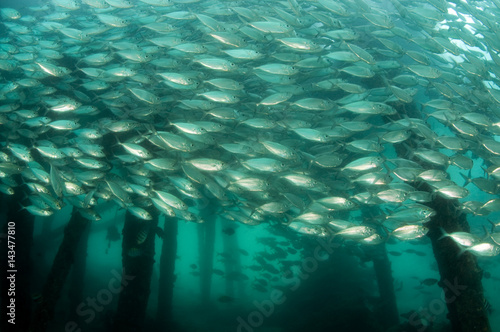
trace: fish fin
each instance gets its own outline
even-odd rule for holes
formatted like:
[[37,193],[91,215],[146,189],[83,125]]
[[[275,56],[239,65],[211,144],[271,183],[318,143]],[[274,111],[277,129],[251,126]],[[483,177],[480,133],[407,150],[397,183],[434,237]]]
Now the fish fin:
[[409,145],[404,142],[400,143],[404,146],[407,151],[407,155],[403,157],[410,160],[413,159],[414,155],[414,149],[412,149]]
[[439,238],[437,239],[440,240],[444,238],[449,236],[449,234],[445,231],[443,227],[438,228],[440,229],[440,231],[444,234]]
[[286,226],[290,225],[290,223],[292,223],[294,218],[290,215],[288,213],[284,213],[286,222],[282,224]]
[[490,219],[488,217],[487,221],[492,225],[491,233],[493,233],[497,225]]
[[382,215],[375,216],[372,218],[372,222],[376,224],[382,226],[380,227],[384,227],[383,224],[384,221],[387,220],[387,215],[381,214]]
[[144,126],[147,130],[148,132],[149,130],[150,134],[156,135],[157,133],[157,132],[153,124],[144,124]]
[[26,207],[20,203],[18,204],[22,207],[17,211],[19,212],[26,209]]
[[386,226],[381,225],[382,229],[386,232],[387,236],[385,239],[386,241],[390,238],[392,234]]
[[463,185],[463,187],[464,187],[470,183],[471,183],[470,174],[470,170],[469,172],[469,176],[464,175],[463,173],[458,173],[461,175],[465,182]]
[[488,180],[490,176],[487,170],[488,169],[483,167],[485,166],[481,166],[481,169],[483,169],[484,174],[487,178]]
[[459,257],[463,255],[467,250],[468,248],[463,247],[457,244],[459,246],[459,250],[460,248],[458,255],[457,253],[457,257]]
[[90,206],[90,202],[93,197],[93,196],[96,191],[96,189],[92,189],[94,190],[89,191],[85,197],[84,200],[84,204],[88,207]]
[[483,241],[487,239],[490,238],[491,234],[490,233],[486,227],[487,226],[482,225],[484,226],[482,226],[485,232],[485,236],[482,238],[482,242]]

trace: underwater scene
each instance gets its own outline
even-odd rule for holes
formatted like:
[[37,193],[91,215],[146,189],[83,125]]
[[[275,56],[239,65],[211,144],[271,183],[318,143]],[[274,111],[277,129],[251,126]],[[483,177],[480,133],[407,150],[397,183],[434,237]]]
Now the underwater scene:
[[1,331],[67,332],[142,331],[203,332],[445,332],[500,332],[500,18],[500,0],[280,0],[52,0],[46,1],[0,0],[0,201]]

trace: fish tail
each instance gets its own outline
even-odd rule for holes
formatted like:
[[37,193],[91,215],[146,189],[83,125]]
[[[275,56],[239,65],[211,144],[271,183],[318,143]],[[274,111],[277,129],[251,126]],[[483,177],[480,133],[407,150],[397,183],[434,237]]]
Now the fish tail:
[[459,257],[464,254],[467,250],[468,249],[461,246],[459,246],[460,249],[458,255],[457,253],[457,257]]
[[487,221],[492,225],[491,233],[493,233],[497,225],[490,219],[488,217]]
[[18,204],[22,207],[17,211],[19,212],[26,209],[26,207],[22,204],[20,203]]
[[446,237],[449,237],[449,234],[445,231],[443,227],[441,227],[439,228],[443,235],[439,238],[437,239],[440,240]]
[[464,187],[470,183],[471,183],[470,174],[470,169],[469,171],[469,175],[465,175],[462,173],[460,173],[460,174],[464,180],[465,182],[463,186]]

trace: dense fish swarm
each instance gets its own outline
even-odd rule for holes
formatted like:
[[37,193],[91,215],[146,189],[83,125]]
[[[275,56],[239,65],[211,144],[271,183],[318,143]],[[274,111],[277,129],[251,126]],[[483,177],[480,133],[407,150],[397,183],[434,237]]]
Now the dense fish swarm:
[[[443,0],[374,2],[359,0],[278,1],[106,0],[55,0],[43,6],[26,8],[22,13],[10,8],[1,8],[0,69],[1,181],[0,190],[8,196],[21,189],[29,195],[22,206],[36,216],[49,216],[69,203],[94,222],[101,218],[94,208],[103,201],[113,201],[140,219],[151,220],[151,208],[180,219],[201,222],[195,207],[217,203],[224,218],[251,225],[269,222],[285,225],[301,233],[322,236],[333,234],[368,245],[382,242],[389,236],[405,241],[426,235],[425,224],[436,212],[425,205],[437,194],[447,199],[458,199],[464,212],[482,216],[499,211],[500,143],[494,137],[500,133],[499,111],[500,31],[497,24],[500,2],[447,2]],[[461,234],[445,234],[476,255],[490,256],[500,253],[496,233],[488,241]],[[469,182],[493,198],[486,202],[467,201]],[[466,184],[453,182],[446,170],[452,165],[460,168]],[[368,215],[363,207],[380,207],[379,215]],[[485,170],[485,176],[470,177],[473,168]],[[416,190],[416,184],[426,183],[433,192]]]

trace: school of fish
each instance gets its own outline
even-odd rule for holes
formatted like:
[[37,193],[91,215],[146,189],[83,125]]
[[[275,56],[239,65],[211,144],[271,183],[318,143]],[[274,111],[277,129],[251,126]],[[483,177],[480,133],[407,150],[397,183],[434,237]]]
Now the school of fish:
[[[216,203],[220,217],[249,225],[268,223],[284,225],[300,233],[322,237],[337,236],[367,245],[380,243],[391,237],[401,240],[417,239],[428,233],[425,224],[436,212],[427,205],[436,195],[459,202],[462,212],[486,218],[500,210],[500,142],[495,139],[500,133],[500,29],[497,23],[500,0],[490,2],[429,0],[415,1],[316,0],[307,1],[119,0],[53,0],[46,5],[19,10],[0,8],[0,141],[0,191],[7,196],[23,190],[27,195],[21,206],[35,216],[50,216],[69,203],[90,221],[102,219],[95,207],[108,200],[142,220],[152,220],[151,209],[183,220],[203,222],[194,208]],[[467,251],[483,257],[500,254],[500,234],[493,229],[485,239],[466,233],[442,233]],[[468,188],[477,187],[490,200],[470,201]],[[447,169],[459,170],[465,182],[452,181]],[[418,183],[426,183],[433,191],[418,191]],[[482,167],[481,175],[471,170]],[[376,216],[365,212],[380,210]]]

